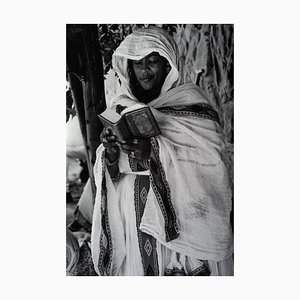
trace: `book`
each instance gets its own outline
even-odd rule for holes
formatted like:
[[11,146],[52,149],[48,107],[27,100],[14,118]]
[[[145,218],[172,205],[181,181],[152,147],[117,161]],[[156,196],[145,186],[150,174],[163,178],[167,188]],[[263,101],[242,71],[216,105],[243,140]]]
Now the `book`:
[[111,128],[117,137],[119,141],[121,141],[133,138],[150,138],[161,134],[159,127],[151,111],[150,107],[141,103],[137,103],[137,104],[125,109],[119,114],[113,110],[109,108],[99,115],[100,120],[105,128]]

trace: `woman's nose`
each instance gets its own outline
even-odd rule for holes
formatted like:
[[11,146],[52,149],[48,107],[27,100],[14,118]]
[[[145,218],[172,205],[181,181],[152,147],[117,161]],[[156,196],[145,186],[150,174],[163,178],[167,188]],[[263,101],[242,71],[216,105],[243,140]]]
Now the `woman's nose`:
[[141,65],[141,71],[147,71],[149,68],[148,63],[145,61],[143,61]]

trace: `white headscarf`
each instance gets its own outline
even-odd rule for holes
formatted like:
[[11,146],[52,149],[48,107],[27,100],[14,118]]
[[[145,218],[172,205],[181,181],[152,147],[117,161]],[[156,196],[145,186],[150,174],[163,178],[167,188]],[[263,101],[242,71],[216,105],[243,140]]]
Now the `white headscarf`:
[[161,90],[161,95],[163,94],[171,88],[180,84],[179,75],[179,65],[178,48],[176,43],[172,37],[167,32],[161,28],[152,26],[154,27],[141,28],[126,37],[115,51],[112,58],[112,64],[120,79],[123,91],[129,98],[136,100],[135,96],[132,93],[129,86],[128,59],[135,60],[139,60],[153,52],[157,52],[168,61],[171,67],[170,71],[167,76]]

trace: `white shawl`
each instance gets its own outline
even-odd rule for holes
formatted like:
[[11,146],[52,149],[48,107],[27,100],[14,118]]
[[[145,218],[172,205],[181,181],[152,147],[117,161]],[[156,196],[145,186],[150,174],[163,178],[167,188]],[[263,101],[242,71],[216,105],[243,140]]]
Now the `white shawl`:
[[[221,154],[223,146],[222,131],[219,125],[215,121],[188,116],[171,116],[160,112],[154,107],[176,105],[183,105],[187,103],[205,103],[197,86],[189,84],[174,88],[149,104],[158,122],[162,134],[156,138],[159,145],[159,156],[171,193],[171,200],[176,214],[180,229],[179,238],[166,243],[164,218],[153,190],[150,188],[141,224],[140,230],[153,236],[161,243],[170,249],[194,258],[205,260],[221,261],[231,255],[233,251],[233,242],[230,222],[231,202],[231,190],[227,170],[221,158]],[[108,211],[111,229],[113,252],[113,270],[117,271],[125,256],[124,228],[122,223],[117,194],[118,183],[115,187],[106,171],[106,179],[108,203]],[[98,266],[100,236],[101,232],[101,198],[102,166],[101,156],[104,149],[101,145],[97,152],[97,160],[94,168],[97,191],[93,220],[92,241],[92,249],[95,266]],[[120,96],[118,104],[129,105],[130,100]],[[134,185],[126,188],[129,194],[133,194]]]

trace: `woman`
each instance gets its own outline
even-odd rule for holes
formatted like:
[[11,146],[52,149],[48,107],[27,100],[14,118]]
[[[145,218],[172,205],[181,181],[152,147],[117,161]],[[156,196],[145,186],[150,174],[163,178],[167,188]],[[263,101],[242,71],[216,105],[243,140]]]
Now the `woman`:
[[148,139],[137,139],[119,142],[110,130],[104,130],[101,135],[102,143],[97,151],[97,160],[94,168],[97,190],[93,219],[92,236],[92,253],[95,270],[102,275],[233,275],[233,241],[230,223],[231,195],[227,171],[221,157],[224,143],[217,115],[203,95],[199,87],[193,84],[181,84],[179,77],[179,62],[178,51],[175,41],[164,30],[154,27],[140,29],[125,38],[113,55],[113,66],[120,79],[124,93],[112,100],[111,107],[118,111],[142,101],[150,107],[161,129],[161,135]]

